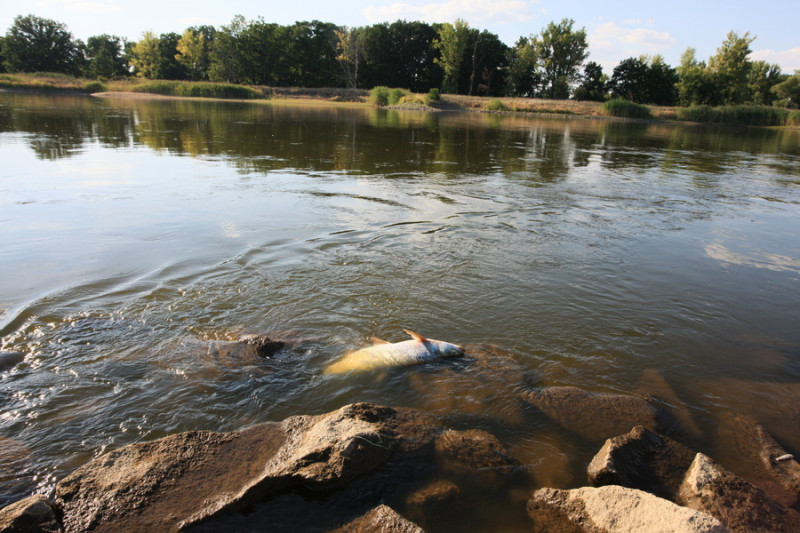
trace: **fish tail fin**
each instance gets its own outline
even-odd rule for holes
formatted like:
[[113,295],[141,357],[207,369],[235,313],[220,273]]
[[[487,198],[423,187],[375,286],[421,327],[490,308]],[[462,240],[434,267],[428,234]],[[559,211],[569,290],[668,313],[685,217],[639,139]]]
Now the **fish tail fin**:
[[415,340],[421,342],[428,342],[428,339],[417,333],[409,330],[407,329],[403,329],[403,331],[407,333],[409,335]]

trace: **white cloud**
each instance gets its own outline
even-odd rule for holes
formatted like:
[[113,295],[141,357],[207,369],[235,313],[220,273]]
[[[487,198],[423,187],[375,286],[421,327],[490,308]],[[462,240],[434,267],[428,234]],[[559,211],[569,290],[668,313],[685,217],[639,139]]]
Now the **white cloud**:
[[442,3],[429,3],[422,5],[413,5],[405,3],[397,3],[381,6],[368,6],[364,11],[365,17],[371,22],[393,21],[401,19],[420,20],[431,23],[436,22],[453,22],[460,17],[476,27],[485,27],[490,23],[516,22],[533,18],[530,8],[531,0],[450,0]]
[[782,51],[764,50],[758,50],[751,53],[750,60],[762,60],[772,64],[777,64],[781,66],[783,72],[791,74],[800,69],[800,47],[796,47],[791,49]]
[[[614,22],[608,22],[596,25],[588,34],[589,48],[591,52],[591,59],[601,64],[605,70],[610,70],[622,60],[631,57],[637,57],[644,54],[663,54],[675,44],[675,39],[669,32],[660,32],[652,28],[637,26],[642,22],[630,20],[620,25]],[[652,21],[645,23],[651,25]]]

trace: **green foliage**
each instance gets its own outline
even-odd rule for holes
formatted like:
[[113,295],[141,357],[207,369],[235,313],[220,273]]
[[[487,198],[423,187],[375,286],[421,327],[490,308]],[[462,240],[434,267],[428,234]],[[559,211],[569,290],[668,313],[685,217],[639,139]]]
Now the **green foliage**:
[[107,79],[118,76],[128,75],[127,62],[124,56],[124,47],[123,40],[118,37],[104,34],[102,35],[90,37],[87,41],[85,52],[86,56],[86,61],[84,71],[85,77],[100,79],[100,78]]
[[377,86],[372,89],[369,99],[369,102],[377,106],[385,106],[389,105],[389,95],[390,91],[388,87],[384,86]]
[[160,40],[152,31],[147,31],[143,33],[142,39],[133,45],[131,63],[135,70],[136,75],[144,78],[153,79],[157,77],[161,67],[162,57],[160,51]]
[[2,46],[5,68],[9,72],[51,72],[71,74],[79,74],[83,60],[81,50],[64,24],[32,15],[17,16],[3,39]]
[[543,29],[540,37],[534,40],[541,72],[542,84],[541,97],[557,99],[565,99],[569,97],[569,88],[579,77],[579,67],[588,55],[587,49],[588,45],[585,28],[578,30],[573,29],[574,21],[570,19],[563,19],[559,24],[549,23],[547,27]]
[[792,113],[784,109],[765,106],[729,106],[713,107],[705,105],[699,105],[678,109],[678,119],[687,121],[718,124],[735,124],[755,126],[782,126],[788,124],[792,119]]
[[629,118],[648,119],[652,118],[650,109],[646,106],[635,103],[619,98],[615,98],[604,103],[603,108],[606,113],[611,116],[618,117]]
[[741,37],[731,30],[728,34],[726,39],[717,50],[717,54],[709,59],[708,70],[716,76],[723,104],[740,104],[749,100],[748,78],[751,64],[748,57],[751,52],[750,45],[756,38],[750,36],[748,31]]
[[791,105],[797,106],[800,105],[800,71],[797,71],[794,75],[788,78],[784,81],[775,85],[771,88],[771,92],[779,99],[779,103],[784,106]]
[[751,63],[751,67],[748,76],[748,87],[749,95],[748,102],[757,105],[771,105],[776,96],[770,91],[772,87],[788,78],[788,76],[782,74],[780,66],[768,63],[764,61],[756,61]]
[[264,96],[254,89],[240,85],[219,83],[201,82],[188,82],[161,80],[157,80],[134,86],[131,91],[166,95],[170,96],[199,97],[234,99],[250,99]]
[[676,70],[668,66],[659,54],[654,57],[627,58],[618,64],[614,69],[612,77],[608,84],[612,97],[620,98],[637,103],[644,103],[667,106],[674,105],[678,99],[678,91],[676,87],[678,80],[678,74]]
[[201,32],[187,29],[178,41],[176,45],[176,51],[175,60],[184,66],[190,80],[200,80],[205,78],[205,72],[208,62],[208,49],[205,35]]
[[395,105],[399,103],[403,98],[409,95],[409,92],[405,90],[397,88],[394,88],[389,91],[388,100],[388,105]]
[[442,90],[446,93],[458,93],[458,80],[459,74],[468,43],[470,28],[464,19],[457,19],[454,24],[445,23],[440,26],[437,39],[433,43],[434,48],[439,51],[439,57],[433,60],[443,68],[444,74]]
[[508,94],[513,96],[532,97],[538,93],[541,82],[541,76],[537,69],[538,61],[538,57],[536,47],[533,39],[520,38],[514,48],[509,49],[507,84]]
[[497,99],[493,99],[484,106],[484,109],[491,111],[505,111],[509,109],[501,100]]
[[601,66],[594,62],[590,62],[585,65],[581,83],[574,91],[573,96],[576,100],[603,101],[607,100],[607,91],[606,87],[607,81],[607,76],[603,74]]
[[107,91],[107,87],[102,83],[98,81],[91,81],[83,84],[83,90],[88,93],[94,93],[103,92]]

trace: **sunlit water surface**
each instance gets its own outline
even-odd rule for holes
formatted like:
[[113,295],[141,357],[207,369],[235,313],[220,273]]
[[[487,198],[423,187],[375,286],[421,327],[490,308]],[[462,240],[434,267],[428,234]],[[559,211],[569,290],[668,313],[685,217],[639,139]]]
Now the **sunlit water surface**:
[[[750,408],[790,451],[800,452],[800,433],[769,414],[772,405],[791,400],[769,392],[800,383],[800,132],[501,116],[399,113],[362,107],[329,107],[0,94],[0,350],[24,352],[25,361],[0,374],[0,442],[5,466],[0,466],[0,504],[49,489],[66,474],[108,449],[185,430],[231,430],[292,415],[322,413],[357,400],[431,410],[452,427],[490,430],[533,472],[536,485],[579,486],[596,447],[558,429],[535,412],[510,413],[522,386],[574,385],[591,391],[641,393],[643,376],[655,369],[673,388],[701,431],[690,444],[711,453],[725,446],[715,438],[716,415],[760,397],[764,404]],[[370,335],[400,341],[405,327],[444,341],[495,345],[525,371],[525,385],[487,379],[481,391],[446,382],[448,363],[345,376],[322,375],[322,369],[346,350],[364,345]],[[304,339],[300,349],[269,360],[222,360],[207,349],[209,341],[233,339],[248,332]],[[484,412],[458,409],[472,398],[499,406]]]

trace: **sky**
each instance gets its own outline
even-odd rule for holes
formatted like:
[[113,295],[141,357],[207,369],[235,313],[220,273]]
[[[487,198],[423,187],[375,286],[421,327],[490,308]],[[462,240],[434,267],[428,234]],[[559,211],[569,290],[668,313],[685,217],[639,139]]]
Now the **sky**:
[[621,60],[642,55],[662,54],[669,65],[678,66],[682,53],[689,47],[695,48],[698,59],[707,61],[725,39],[729,31],[756,36],[750,58],[777,64],[788,74],[800,69],[800,35],[796,0],[773,0],[765,4],[751,1],[683,0],[652,2],[637,0],[346,0],[213,0],[30,0],[23,2],[0,0],[0,33],[5,34],[16,16],[32,14],[64,23],[75,38],[83,39],[105,33],[137,41],[144,31],[182,33],[187,27],[202,24],[220,27],[229,23],[235,15],[288,25],[297,21],[318,20],[343,26],[356,27],[399,20],[419,20],[427,22],[453,22],[459,18],[466,20],[471,27],[497,34],[505,44],[512,45],[520,38],[538,34],[550,22],[569,18],[575,21],[575,28],[586,28],[590,61],[596,61],[608,75]]

